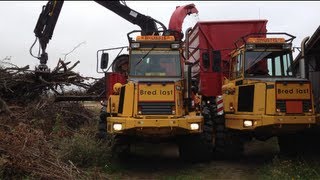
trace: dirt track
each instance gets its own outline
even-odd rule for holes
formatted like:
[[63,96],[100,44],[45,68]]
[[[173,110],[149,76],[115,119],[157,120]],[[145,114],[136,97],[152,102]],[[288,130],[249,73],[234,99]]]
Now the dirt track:
[[171,144],[157,145],[146,145],[133,147],[134,156],[130,159],[124,162],[118,163],[112,167],[110,167],[111,179],[257,179],[257,175],[255,171],[258,167],[263,167],[266,163],[271,161],[278,152],[277,140],[274,138],[266,142],[262,142],[256,141],[246,144],[244,155],[240,160],[228,160],[230,161],[222,160],[214,160],[208,163],[201,163],[191,164],[183,162],[178,158],[178,150],[176,146]]

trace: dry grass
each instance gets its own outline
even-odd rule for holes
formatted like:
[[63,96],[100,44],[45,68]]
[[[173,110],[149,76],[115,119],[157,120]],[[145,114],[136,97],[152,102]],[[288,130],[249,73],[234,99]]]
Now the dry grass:
[[57,155],[54,150],[52,146],[46,139],[44,135],[43,131],[34,129],[27,125],[22,123],[21,123],[12,129],[8,129],[0,132],[0,136],[1,140],[0,144],[2,177],[5,178],[14,179],[19,178],[25,176],[30,176],[48,179],[77,179],[84,176],[82,171],[77,168],[72,162],[66,163],[59,160]]
[[[27,106],[9,106],[12,112],[11,114],[0,114],[0,179],[20,179],[24,177],[32,177],[44,179],[77,179],[79,178],[86,179],[88,174],[76,166],[88,163],[90,167],[98,164],[91,164],[87,161],[80,163],[74,158],[65,158],[68,157],[75,157],[82,153],[88,153],[80,155],[80,158],[89,157],[95,157],[97,160],[101,155],[102,149],[100,146],[103,142],[98,142],[94,137],[96,128],[97,114],[89,110],[85,109],[81,103],[72,103],[68,102],[54,103],[49,99],[43,99],[40,101],[31,103]],[[67,156],[62,156],[59,152],[65,152],[73,150],[73,152]],[[90,131],[80,131],[84,127],[91,129]],[[79,151],[75,151],[76,147]]]

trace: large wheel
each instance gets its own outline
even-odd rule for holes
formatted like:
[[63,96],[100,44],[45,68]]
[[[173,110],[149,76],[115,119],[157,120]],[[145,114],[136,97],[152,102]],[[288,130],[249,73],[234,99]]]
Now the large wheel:
[[206,162],[211,160],[212,158],[212,149],[209,144],[204,143],[203,137],[200,136],[202,135],[189,135],[181,138],[179,142],[179,154],[181,159],[185,161],[194,163],[195,162]]
[[123,160],[127,159],[129,157],[130,153],[130,140],[128,136],[120,135],[115,135],[113,139],[112,147],[111,150],[112,156],[114,159]]
[[223,156],[225,152],[225,148],[226,142],[225,143],[226,135],[226,131],[224,122],[224,117],[222,116],[217,116],[213,114],[214,116],[214,120],[213,137],[214,151],[214,155],[215,157],[219,157]]
[[180,138],[179,143],[179,148],[180,158],[181,158],[186,161],[191,162],[200,162],[209,161],[212,159],[213,147],[213,122],[208,107],[204,107],[203,110],[204,122],[203,131],[201,134],[184,136]]
[[97,135],[99,139],[106,139],[107,137],[107,128],[106,119],[109,115],[110,117],[109,113],[104,112],[106,111],[101,111],[98,124],[98,133]]
[[195,151],[200,147],[196,147],[197,145],[197,139],[190,135],[188,136],[184,136],[179,138],[179,143],[178,141],[179,149],[179,157],[183,160],[189,162],[193,162],[198,160],[197,157],[198,153]]
[[240,134],[230,130],[225,127],[225,119],[223,115],[214,115],[213,113],[214,117],[213,139],[214,145],[214,157],[217,158],[232,159],[240,157],[242,155],[244,148],[243,149],[244,144],[244,140],[241,138]]

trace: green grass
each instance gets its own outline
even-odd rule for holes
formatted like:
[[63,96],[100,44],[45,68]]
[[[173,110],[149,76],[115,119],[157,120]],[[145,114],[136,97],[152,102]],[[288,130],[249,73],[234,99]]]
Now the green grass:
[[284,180],[289,179],[287,180],[298,179],[304,180],[307,179],[320,179],[320,164],[316,161],[304,160],[303,158],[285,159],[277,157],[275,157],[272,162],[259,169],[258,174],[259,174],[259,178],[264,179],[270,179],[274,180],[275,179]]
[[103,167],[108,166],[111,156],[110,149],[111,148],[107,146],[107,142],[100,140],[96,139],[92,134],[80,132],[74,134],[74,136],[62,139],[59,143],[59,149],[60,149],[59,153],[62,160],[66,162],[70,161],[74,163],[78,167],[84,168],[97,167]]

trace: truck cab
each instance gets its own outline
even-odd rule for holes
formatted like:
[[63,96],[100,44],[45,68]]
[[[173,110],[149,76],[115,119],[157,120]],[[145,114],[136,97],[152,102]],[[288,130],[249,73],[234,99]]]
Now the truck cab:
[[[195,161],[209,160],[212,153],[212,142],[208,140],[204,139],[204,133],[208,139],[212,131],[206,131],[204,119],[201,109],[189,108],[189,100],[186,95],[190,87],[186,85],[189,80],[185,75],[184,67],[185,63],[182,57],[182,51],[181,42],[176,40],[174,36],[168,35],[139,35],[134,38],[129,37],[129,32],[128,63],[128,69],[127,78],[125,83],[120,83],[113,80],[111,84],[107,82],[106,85],[113,85],[113,90],[108,99],[105,110],[106,114],[106,130],[108,134],[115,136],[115,143],[113,147],[116,156],[120,156],[130,151],[130,144],[140,141],[155,142],[163,141],[166,142],[170,141],[178,144],[180,152],[180,157],[186,160]],[[113,74],[115,73],[107,73],[107,77]],[[187,69],[188,75],[192,74]]]

